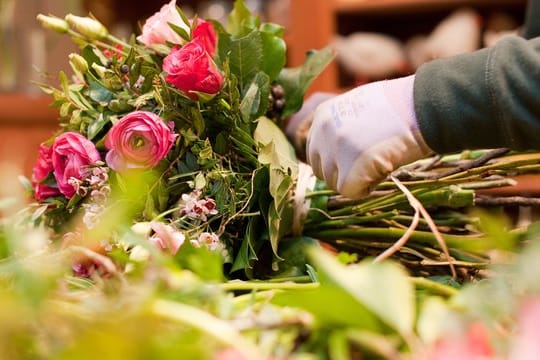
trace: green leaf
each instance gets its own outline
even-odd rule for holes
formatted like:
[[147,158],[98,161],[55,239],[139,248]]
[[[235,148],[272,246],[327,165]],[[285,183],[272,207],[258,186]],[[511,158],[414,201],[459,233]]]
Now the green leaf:
[[242,36],[249,32],[258,26],[258,19],[253,16],[245,4],[243,0],[236,0],[233,9],[228,16],[227,23],[227,31],[236,37]]
[[295,177],[298,171],[298,165],[294,149],[280,128],[276,124],[266,117],[259,118],[257,126],[254,133],[254,139],[260,144],[262,144],[259,155],[259,161],[263,164],[270,164],[271,168],[278,168],[294,177]]
[[175,257],[175,261],[179,263],[184,269],[189,269],[199,276],[201,279],[221,282],[224,278],[222,270],[223,264],[222,257],[219,251],[213,251],[204,246],[197,248],[193,246],[189,242],[185,242],[180,248]]
[[183,39],[186,41],[191,41],[190,36],[186,30],[179,26],[173,23],[169,22],[167,22],[168,24],[174,31],[176,33]]
[[261,67],[264,72],[269,76],[271,82],[273,81],[278,77],[286,62],[286,44],[283,39],[271,33],[261,32],[261,37],[263,49],[262,50],[262,59],[263,61]]
[[403,336],[408,336],[413,330],[415,311],[414,286],[409,280],[405,271],[397,265],[391,262],[375,263],[368,260],[358,264],[346,266],[342,265],[331,255],[320,249],[313,248],[308,251],[317,269],[321,283],[329,281],[350,295],[384,322]]
[[89,140],[93,140],[100,132],[104,127],[106,125],[110,122],[110,118],[108,116],[104,116],[103,113],[100,113],[97,119],[90,124],[89,125],[87,129],[87,136]]
[[88,96],[93,100],[99,103],[107,103],[114,97],[114,93],[108,89],[103,85],[100,82],[89,79],[89,91]]
[[301,67],[283,69],[280,74],[278,81],[285,89],[285,107],[283,113],[284,117],[289,116],[299,110],[302,104],[304,95],[307,90],[313,81],[325,68],[334,58],[334,52],[330,46],[318,51],[312,51],[304,63]]
[[263,23],[260,27],[260,31],[267,33],[272,34],[279,37],[283,37],[285,30],[283,26],[273,23]]
[[247,85],[251,83],[258,72],[261,71],[263,60],[263,46],[260,33],[256,31],[253,31],[248,34],[240,38],[231,40],[230,45],[230,50],[227,56],[230,62],[230,70],[237,78],[239,83],[240,89],[244,89]]
[[311,313],[322,326],[337,327],[353,327],[375,331],[381,328],[380,323],[376,317],[353,297],[348,293],[337,287],[321,283],[319,288],[311,290],[291,291],[276,293],[272,299],[272,303],[283,306],[303,309]]
[[249,122],[265,114],[268,107],[268,101],[270,81],[267,75],[262,72],[258,72],[252,82],[247,89],[241,101],[240,108],[241,113],[245,122]]

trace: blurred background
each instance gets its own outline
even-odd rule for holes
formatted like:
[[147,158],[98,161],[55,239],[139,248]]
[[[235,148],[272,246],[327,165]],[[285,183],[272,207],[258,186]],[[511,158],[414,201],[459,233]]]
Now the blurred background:
[[[336,49],[336,59],[313,85],[310,92],[321,91],[341,92],[359,84],[413,73],[421,64],[435,59],[472,51],[492,45],[503,36],[516,36],[524,17],[526,0],[245,0],[246,4],[264,20],[280,24],[286,28],[285,39],[288,46],[288,66],[297,66],[304,62],[307,51],[331,45]],[[57,111],[48,107],[52,100],[40,92],[34,82],[45,82],[56,85],[59,70],[69,72],[67,54],[77,51],[69,38],[41,28],[35,17],[40,13],[62,16],[68,13],[84,16],[90,12],[103,23],[117,36],[126,38],[133,32],[138,33],[144,20],[169,1],[163,0],[0,0],[0,170],[8,164],[29,178],[39,144],[49,138],[57,127]],[[226,16],[232,7],[234,0],[178,0],[177,4],[189,15],[197,13],[200,18],[211,18],[226,22]]]

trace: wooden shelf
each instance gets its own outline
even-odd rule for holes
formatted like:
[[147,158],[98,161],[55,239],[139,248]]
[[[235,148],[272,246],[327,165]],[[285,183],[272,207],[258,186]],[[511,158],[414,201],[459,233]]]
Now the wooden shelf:
[[17,93],[4,93],[0,95],[0,109],[3,109],[0,113],[0,126],[16,125],[17,126],[33,126],[57,124],[58,110],[50,107],[52,100],[51,96],[35,95],[35,96]]
[[58,110],[49,106],[52,101],[50,96],[39,95],[35,96],[17,93],[0,93],[0,100],[0,142],[0,169],[16,169],[17,175],[24,175],[29,178],[31,177],[32,169],[37,159],[39,144],[50,138],[59,127],[58,122]]
[[393,13],[407,11],[412,11],[436,9],[447,8],[455,8],[465,6],[498,6],[502,5],[521,6],[527,2],[526,0],[334,0],[333,11],[342,12],[389,12]]
[[[403,41],[415,35],[429,33],[436,25],[453,11],[461,7],[469,6],[479,10],[480,14],[489,16],[492,12],[506,12],[520,22],[526,6],[527,0],[295,0],[290,2],[290,17],[287,37],[288,49],[288,61],[290,66],[298,66],[302,64],[308,51],[314,49],[320,49],[331,44],[335,35],[347,35],[356,31],[378,32],[391,36]],[[308,91],[308,95],[316,91],[333,92],[341,92],[351,87],[353,82],[345,79],[337,64],[333,62],[317,79]]]

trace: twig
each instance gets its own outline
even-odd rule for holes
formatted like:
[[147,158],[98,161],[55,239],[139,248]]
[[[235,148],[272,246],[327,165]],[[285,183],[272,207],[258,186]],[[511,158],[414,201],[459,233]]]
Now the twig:
[[404,185],[395,177],[391,176],[392,181],[396,182],[396,185],[406,196],[410,203],[413,208],[423,216],[427,223],[431,231],[435,237],[447,259],[450,267],[453,278],[457,278],[457,274],[454,266],[452,262],[453,260],[450,255],[448,248],[444,239],[440,233],[436,225],[431,217],[420,202]]
[[481,206],[540,206],[540,198],[535,198],[518,196],[500,197],[494,197],[483,195],[477,195],[475,200],[475,204]]
[[506,148],[500,148],[502,149],[497,149],[490,151],[483,155],[462,165],[459,165],[453,168],[438,174],[433,177],[434,180],[440,179],[475,167],[482,166],[490,160],[505,154],[509,152],[510,150]]
[[384,260],[388,258],[398,251],[399,251],[402,246],[404,246],[416,228],[419,222],[420,218],[420,212],[417,208],[413,206],[415,209],[415,213],[412,220],[411,224],[408,228],[403,236],[390,247],[374,259],[374,262],[379,262]]

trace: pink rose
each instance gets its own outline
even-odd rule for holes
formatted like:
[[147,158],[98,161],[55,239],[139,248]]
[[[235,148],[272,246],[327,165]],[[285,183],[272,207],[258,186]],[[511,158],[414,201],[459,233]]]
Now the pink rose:
[[181,90],[194,100],[198,98],[194,92],[198,92],[214,94],[220,91],[223,81],[223,77],[214,63],[210,54],[206,51],[205,46],[202,42],[195,39],[180,48],[178,47],[173,48],[170,54],[163,59],[163,70],[167,72],[166,81],[172,84],[176,87]]
[[41,144],[39,148],[39,155],[33,170],[32,182],[34,187],[34,196],[36,200],[40,201],[45,199],[49,197],[59,195],[60,193],[58,189],[45,184],[39,183],[47,178],[47,177],[53,170],[52,157],[51,159],[52,152],[51,148]]
[[215,54],[216,47],[217,41],[217,36],[212,23],[199,19],[197,22],[197,27],[193,31],[193,39],[195,39],[203,44],[207,52],[212,56]]
[[75,132],[67,132],[60,135],[56,138],[52,147],[52,162],[54,170],[54,175],[60,191],[65,197],[70,198],[75,194],[76,190],[70,182],[71,177],[81,181],[85,175],[84,168],[88,165],[94,164],[100,161],[100,156],[94,144],[82,135]]
[[170,127],[158,116],[152,112],[144,111],[134,111],[121,118],[111,129],[107,135],[105,141],[105,145],[109,150],[106,156],[106,161],[110,168],[116,171],[121,172],[130,169],[150,169],[157,165],[169,152],[175,140],[178,135],[172,132],[172,122]]
[[190,30],[188,25],[184,23],[176,8],[176,0],[171,0],[169,3],[162,6],[160,11],[148,18],[143,26],[141,35],[136,39],[147,46],[158,44],[165,44],[168,42],[175,44],[182,44],[186,41],[180,37],[169,25],[170,22],[184,29],[189,34]]

